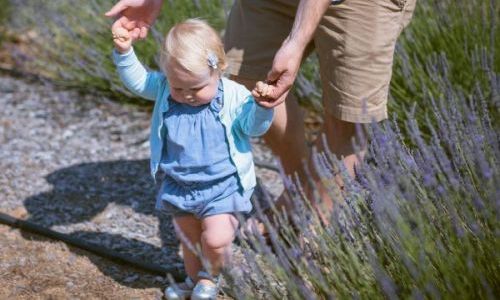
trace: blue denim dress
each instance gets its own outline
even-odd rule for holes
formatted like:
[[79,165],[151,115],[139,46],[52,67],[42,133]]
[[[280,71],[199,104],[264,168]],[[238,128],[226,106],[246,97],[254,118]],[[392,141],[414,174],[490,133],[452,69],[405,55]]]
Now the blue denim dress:
[[225,213],[249,213],[252,207],[250,200],[253,190],[244,191],[238,182],[237,171],[230,158],[228,145],[223,125],[220,121],[219,114],[223,104],[223,90],[222,81],[220,81],[217,94],[210,103],[202,106],[192,106],[176,102],[169,96],[169,110],[164,113],[164,124],[166,128],[160,169],[164,175],[157,197],[156,208],[165,213],[175,215],[192,214],[199,218]]

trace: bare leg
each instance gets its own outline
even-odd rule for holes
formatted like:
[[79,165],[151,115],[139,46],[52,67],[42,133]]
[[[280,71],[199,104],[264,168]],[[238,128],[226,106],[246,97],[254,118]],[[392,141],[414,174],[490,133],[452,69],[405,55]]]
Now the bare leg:
[[[334,203],[335,199],[330,199],[329,195],[320,182],[319,178],[314,170],[310,157],[310,153],[305,140],[305,134],[303,118],[303,114],[294,96],[290,93],[284,103],[275,108],[275,118],[271,127],[264,137],[265,142],[280,159],[284,169],[285,173],[289,175],[297,173],[304,188],[308,199],[314,199],[313,194],[313,189],[307,183],[302,161],[307,158],[307,163],[312,174],[315,183],[315,188],[318,192],[322,203],[315,204],[316,209],[323,221],[327,223],[327,216],[334,208]],[[355,124],[339,120],[331,116],[325,116],[324,124],[322,133],[326,135],[328,144],[330,151],[343,161],[350,175],[354,178],[354,166],[359,163],[352,142],[356,135]],[[244,85],[250,90],[254,88],[256,81],[237,77],[231,78]],[[278,200],[276,204],[278,208],[287,204],[283,194]],[[323,144],[321,139],[317,139],[316,144],[319,151],[323,151]],[[338,175],[336,181],[340,186],[344,185]],[[360,155],[364,157],[364,150]]]
[[[180,238],[182,247],[184,263],[187,275],[196,282],[198,272],[202,269],[202,265],[200,260],[195,253],[190,250],[190,246],[192,247],[196,247],[201,244],[201,238],[202,228],[201,221],[195,217],[190,215],[177,217],[173,220],[177,223],[181,232],[177,232],[178,237]],[[189,246],[187,245],[181,236],[185,237],[191,245]]]
[[[305,138],[304,120],[304,114],[298,104],[298,101],[291,92],[284,103],[275,108],[275,117],[272,125],[269,131],[263,136],[266,143],[279,158],[286,174],[291,175],[298,174],[303,187],[305,188],[306,195],[309,199],[313,199],[313,189],[307,185],[307,175],[303,167],[303,161],[310,157],[310,152],[307,146]],[[316,188],[323,203],[317,207],[318,212],[324,209],[330,210],[333,207],[332,202],[329,198],[327,192],[317,183]],[[249,89],[253,89],[256,82],[255,80],[246,79],[235,77],[233,79],[244,85]],[[286,195],[284,192],[275,203],[278,209],[283,206],[287,206]],[[315,182],[319,182],[319,178],[314,177]],[[289,206],[287,210],[293,209]]]
[[[202,251],[204,258],[208,260],[212,269],[211,272],[212,275],[218,275],[222,266],[226,263],[226,259],[230,254],[232,241],[234,240],[235,235],[238,225],[238,221],[232,214],[221,214],[207,217],[202,220],[202,232],[201,237]],[[204,279],[199,280],[204,284],[213,284],[211,281]]]
[[[354,170],[356,165],[360,163],[353,146],[353,142],[356,137],[356,124],[354,123],[346,122],[335,118],[331,116],[327,116],[324,121],[323,132],[326,135],[329,148],[331,152],[335,154],[338,158],[342,160],[350,176],[354,178],[355,174]],[[363,158],[366,151],[366,141],[357,141],[357,145],[365,145],[359,154]],[[316,143],[318,149],[323,149],[323,144],[319,139]]]
[[[275,108],[275,116],[270,130],[263,136],[266,143],[279,158],[286,174],[291,175],[297,174],[305,191],[306,195],[309,200],[314,199],[313,192],[317,190],[322,203],[314,203],[315,208],[324,221],[327,221],[323,211],[331,211],[333,208],[333,203],[325,189],[319,184],[320,180],[317,176],[313,177],[315,184],[315,189],[308,186],[307,175],[303,167],[304,159],[308,162],[310,171],[312,165],[309,160],[310,152],[305,141],[304,116],[303,112],[299,106],[297,100],[293,94],[290,92],[285,102]],[[282,193],[275,204],[278,209],[284,206],[289,210],[294,208],[288,207],[288,203],[286,193]],[[241,83],[251,90],[255,86],[256,80],[243,79],[234,77],[233,79]]]
[[[360,163],[354,147],[353,143],[357,137],[356,128],[356,124],[337,119],[332,116],[326,116],[323,123],[322,135],[326,135],[328,150],[333,153],[336,157],[342,161],[349,175],[353,178],[355,177],[355,166]],[[312,171],[313,177],[317,183],[316,186],[322,201],[317,207],[319,216],[325,224],[329,223],[329,216],[335,207],[335,203],[343,202],[343,199],[331,199],[324,187],[319,183],[320,179],[317,172]],[[323,138],[318,138],[315,143],[319,152],[324,152]],[[340,174],[335,175],[335,181],[340,188],[343,188],[344,184]],[[366,142],[356,141],[359,146],[366,147]],[[362,148],[359,154],[362,159],[366,149]],[[314,171],[313,163],[309,159],[309,168]]]

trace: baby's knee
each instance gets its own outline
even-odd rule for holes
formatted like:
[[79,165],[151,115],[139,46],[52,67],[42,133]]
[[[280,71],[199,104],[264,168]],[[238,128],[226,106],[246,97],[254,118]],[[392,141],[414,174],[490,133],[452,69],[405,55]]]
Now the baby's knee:
[[203,246],[212,249],[222,249],[230,245],[234,238],[234,232],[229,230],[220,230],[222,231],[214,230],[207,230],[202,233],[201,239]]

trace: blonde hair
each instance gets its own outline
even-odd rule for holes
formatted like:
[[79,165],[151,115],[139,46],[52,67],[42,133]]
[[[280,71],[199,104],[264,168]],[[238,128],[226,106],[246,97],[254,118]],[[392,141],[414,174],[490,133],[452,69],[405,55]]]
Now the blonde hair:
[[[160,59],[161,67],[165,73],[166,67],[173,59],[188,71],[194,74],[205,74],[206,70],[222,72],[227,67],[226,62],[223,44],[219,35],[208,23],[200,19],[187,19],[171,28],[166,36]],[[215,57],[216,66],[212,65]]]

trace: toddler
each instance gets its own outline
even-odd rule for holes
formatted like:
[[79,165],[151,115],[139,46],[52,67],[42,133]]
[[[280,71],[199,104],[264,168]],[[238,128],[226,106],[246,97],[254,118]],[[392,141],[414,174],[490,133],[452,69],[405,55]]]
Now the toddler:
[[[133,92],[142,97],[155,101],[151,124],[150,142],[151,152],[151,174],[156,179],[158,171],[163,175],[156,203],[157,209],[173,216],[177,234],[181,241],[185,269],[188,276],[183,283],[172,285],[165,290],[167,299],[215,299],[218,293],[218,281],[220,270],[224,265],[238,226],[237,213],[248,213],[252,208],[250,200],[256,181],[249,137],[262,135],[270,126],[273,118],[273,110],[260,106],[245,87],[223,77],[222,73],[226,66],[223,45],[217,32],[202,20],[189,19],[174,26],[166,36],[160,58],[162,72],[147,71],[138,60],[132,48],[132,38],[130,32],[117,25],[112,28],[115,49],[113,59],[123,83]],[[265,94],[265,83],[253,93]],[[201,248],[202,260],[195,252],[196,244]],[[202,259],[209,262],[209,267],[205,268]]]

